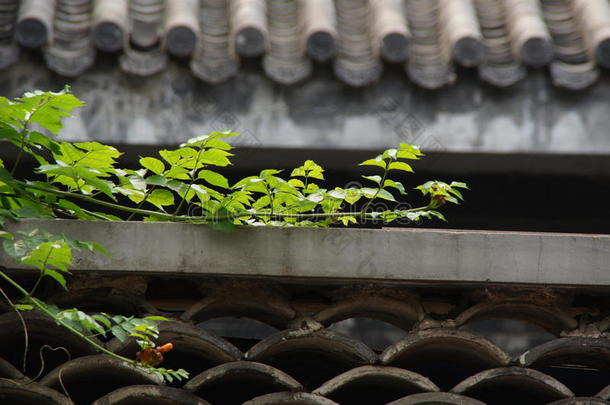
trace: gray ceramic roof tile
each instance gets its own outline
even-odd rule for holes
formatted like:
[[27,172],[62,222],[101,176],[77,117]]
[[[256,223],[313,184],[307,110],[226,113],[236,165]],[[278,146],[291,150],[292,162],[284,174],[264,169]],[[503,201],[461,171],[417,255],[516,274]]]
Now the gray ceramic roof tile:
[[277,83],[290,84],[306,79],[314,68],[311,60],[332,62],[338,79],[352,86],[364,86],[376,82],[383,72],[384,62],[405,64],[406,74],[414,83],[433,90],[453,83],[456,78],[454,66],[476,67],[482,80],[501,87],[509,86],[524,78],[527,73],[525,66],[539,68],[550,66],[549,73],[555,85],[571,89],[580,89],[593,85],[600,75],[599,66],[610,67],[610,4],[607,0],[242,0],[0,0],[0,68],[5,68],[18,60],[19,46],[43,49],[49,69],[65,76],[77,76],[95,63],[96,51],[121,52],[120,67],[129,74],[152,75],[166,68],[168,55],[190,59],[190,66],[196,76],[209,83],[219,83],[238,73],[241,58],[261,56],[264,73]]

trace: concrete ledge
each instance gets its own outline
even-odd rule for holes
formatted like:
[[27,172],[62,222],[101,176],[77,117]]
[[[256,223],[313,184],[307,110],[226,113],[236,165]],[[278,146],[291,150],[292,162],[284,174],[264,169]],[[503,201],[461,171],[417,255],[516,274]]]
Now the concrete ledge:
[[[594,235],[471,231],[453,231],[418,229],[304,229],[245,227],[231,233],[215,231],[205,226],[190,224],[129,222],[90,222],[63,220],[28,220],[7,224],[10,231],[38,228],[80,239],[102,243],[110,253],[111,257],[87,253],[79,254],[72,269],[76,271],[164,273],[168,274],[254,276],[394,281],[418,283],[443,282],[449,284],[488,283],[513,283],[537,285],[610,286],[610,235]],[[17,268],[10,259],[0,253],[0,265],[9,268]]]

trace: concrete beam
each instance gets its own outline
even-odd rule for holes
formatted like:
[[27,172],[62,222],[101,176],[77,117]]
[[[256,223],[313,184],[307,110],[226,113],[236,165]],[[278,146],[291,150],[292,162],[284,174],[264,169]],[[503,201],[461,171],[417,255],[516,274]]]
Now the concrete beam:
[[[438,230],[420,229],[313,229],[243,227],[232,233],[214,231],[206,226],[191,224],[128,222],[90,222],[63,220],[27,220],[7,225],[9,231],[39,228],[82,240],[102,243],[110,253],[110,257],[88,253],[78,253],[73,271],[164,273],[168,274],[298,278],[373,280],[388,282],[462,284],[477,283],[514,283],[530,285],[610,286],[610,235],[598,235]],[[18,268],[4,255],[0,254],[0,265],[9,268]]]

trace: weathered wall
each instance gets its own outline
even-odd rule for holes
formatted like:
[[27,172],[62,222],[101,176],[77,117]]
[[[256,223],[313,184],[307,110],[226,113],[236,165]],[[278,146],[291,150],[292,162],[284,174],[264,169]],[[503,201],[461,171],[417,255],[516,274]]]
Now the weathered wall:
[[0,73],[0,95],[12,97],[32,88],[57,89],[69,82],[76,94],[86,100],[89,106],[68,122],[64,136],[73,139],[99,139],[109,142],[139,144],[175,143],[213,129],[232,128],[245,134],[240,143],[249,146],[313,147],[318,148],[376,149],[402,141],[418,142],[429,149],[452,151],[536,151],[602,153],[610,152],[609,117],[610,99],[610,79],[603,79],[587,92],[570,92],[553,88],[542,72],[530,72],[526,80],[505,91],[482,85],[475,75],[462,74],[454,87],[432,92],[423,90],[410,84],[400,68],[387,69],[379,85],[362,89],[351,88],[337,81],[323,66],[316,68],[316,76],[298,85],[287,87],[273,84],[260,73],[257,61],[243,68],[236,78],[221,85],[210,86],[195,78],[186,66],[174,61],[165,72],[151,78],[134,77],[121,72],[113,58],[99,59],[95,68],[74,80],[66,79],[49,72],[38,55],[22,55],[21,62]]

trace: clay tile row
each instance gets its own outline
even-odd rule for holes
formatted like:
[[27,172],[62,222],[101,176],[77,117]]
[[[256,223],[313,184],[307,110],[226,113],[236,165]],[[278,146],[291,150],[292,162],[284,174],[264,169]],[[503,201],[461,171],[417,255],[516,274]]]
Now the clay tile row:
[[[325,328],[311,319],[298,328],[279,331],[258,342],[244,353],[227,340],[188,323],[171,321],[161,323],[158,344],[173,343],[175,347],[164,363],[166,368],[186,368],[193,377],[183,388],[213,403],[211,399],[231,395],[242,401],[267,393],[278,391],[307,391],[344,403],[346,399],[338,400],[344,394],[354,398],[362,397],[367,391],[361,387],[382,387],[381,404],[419,392],[451,392],[490,402],[488,396],[504,390],[514,396],[526,396],[536,391],[548,401],[577,396],[607,398],[610,394],[610,339],[598,337],[568,337],[556,339],[535,347],[512,359],[499,347],[479,335],[450,328],[435,328],[411,332],[379,354],[362,342]],[[0,358],[0,377],[23,382],[32,377],[45,386],[58,390],[68,387],[82,393],[90,400],[100,397],[120,385],[161,384],[151,376],[110,357],[96,355],[92,349],[45,317],[34,312],[23,314],[30,338],[24,367],[24,337],[14,331],[22,330],[20,319],[13,312],[0,315]],[[138,348],[132,340],[120,341],[115,338],[105,344],[108,349],[127,357],[133,357]],[[236,380],[241,381],[244,391],[231,392]],[[498,385],[490,395],[486,381]],[[173,387],[181,387],[184,382],[173,382]],[[51,350],[61,346],[66,350]]]
[[455,82],[457,65],[477,69],[481,80],[502,88],[514,84],[527,75],[527,68],[548,68],[551,80],[555,85],[570,89],[581,89],[591,86],[600,76],[599,67],[610,68],[610,4],[606,0],[159,0],[0,0],[0,68],[5,68],[18,61],[20,47],[42,49],[49,69],[65,76],[78,76],[94,65],[99,52],[120,52],[119,64],[123,71],[137,75],[153,75],[165,69],[170,56],[187,59],[194,75],[209,83],[219,83],[237,75],[242,58],[261,57],[262,70],[271,79],[282,84],[294,84],[311,76],[316,62],[331,63],[338,79],[352,86],[363,86],[375,83],[383,73],[384,63],[403,64],[406,76],[417,85],[430,89],[437,89]]
[[164,386],[164,382],[143,371],[105,355],[84,356],[67,362],[52,371],[38,382],[17,378],[0,380],[0,397],[7,403],[71,405],[93,405],[162,403],[170,405],[179,404],[221,404],[225,405],[254,404],[331,404],[354,405],[365,403],[369,405],[389,405],[429,403],[481,405],[525,403],[538,404],[608,404],[610,385],[592,396],[579,396],[554,377],[533,369],[518,367],[503,367],[484,370],[467,377],[448,390],[443,390],[428,378],[416,372],[395,367],[370,365],[353,368],[326,381],[313,390],[303,386],[286,373],[265,364],[248,361],[234,361],[211,368],[195,376],[182,388]]

